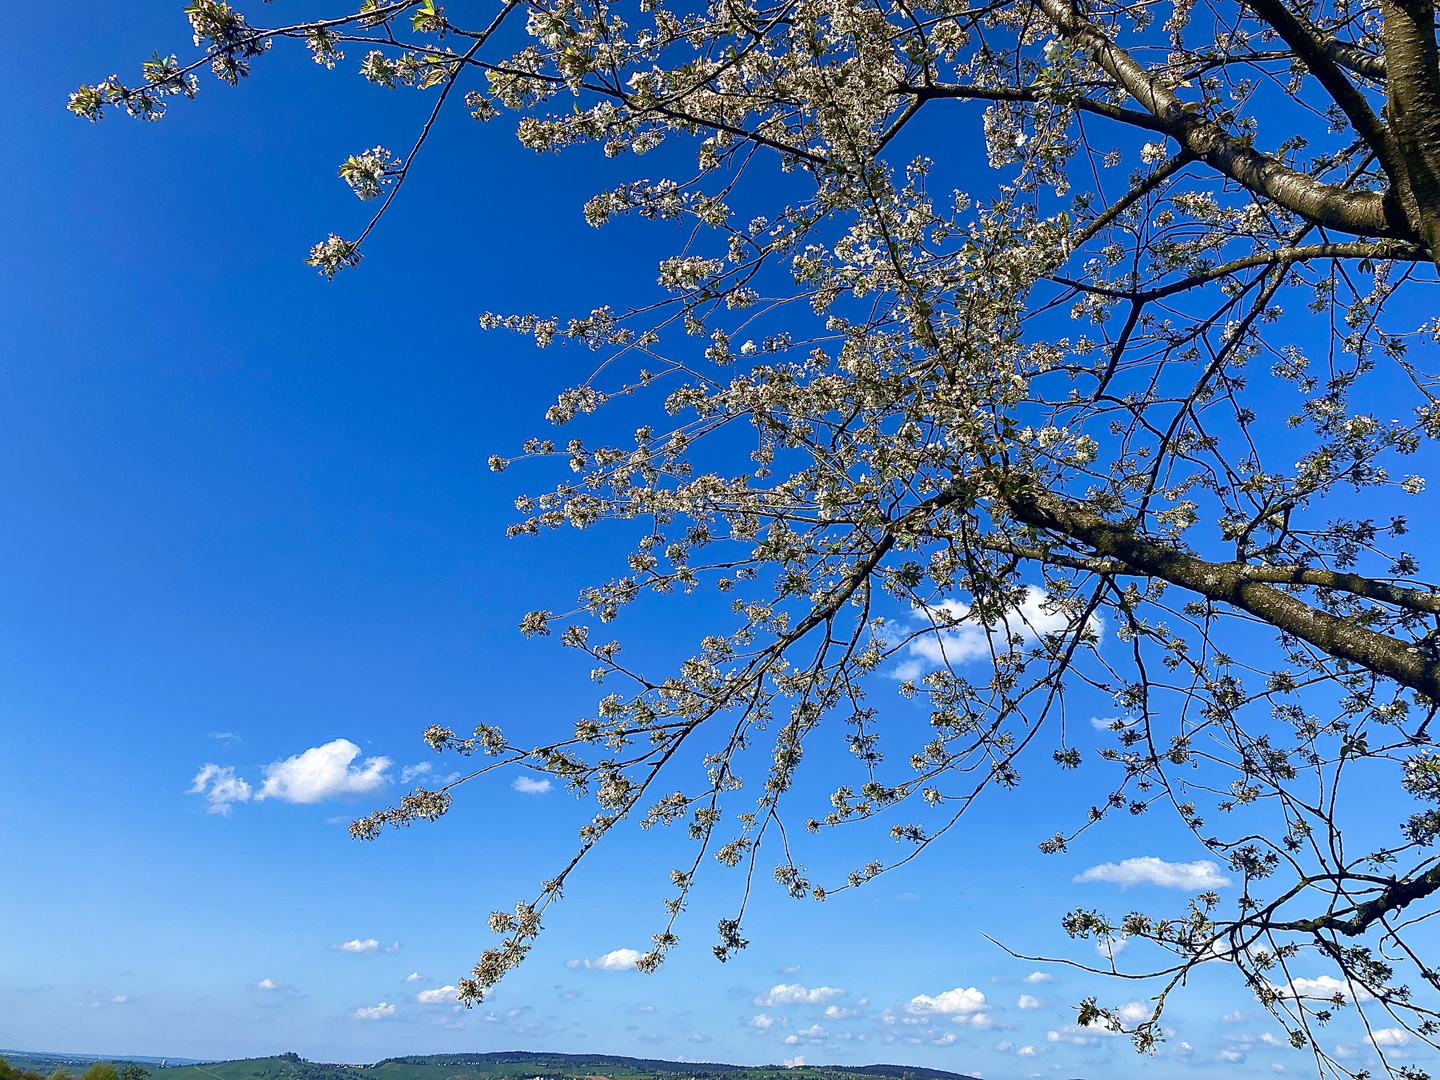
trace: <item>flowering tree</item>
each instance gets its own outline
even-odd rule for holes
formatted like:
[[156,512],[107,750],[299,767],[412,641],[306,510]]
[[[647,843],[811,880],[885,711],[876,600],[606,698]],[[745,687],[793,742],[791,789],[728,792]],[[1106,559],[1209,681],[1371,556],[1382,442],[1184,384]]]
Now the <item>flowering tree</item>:
[[[1391,1074],[1424,1076],[1385,1048],[1440,1034],[1440,975],[1426,959],[1428,919],[1440,910],[1440,760],[1430,727],[1440,701],[1440,595],[1406,547],[1406,506],[1424,487],[1404,466],[1440,438],[1435,271],[1440,249],[1440,81],[1433,0],[709,0],[511,0],[461,21],[429,0],[369,0],[335,17],[264,30],[216,0],[187,7],[200,59],[153,58],[136,86],[112,78],[76,90],[69,108],[92,121],[113,106],[153,121],[173,96],[194,96],[201,64],[233,84],[275,43],[298,38],[324,67],[355,63],[370,84],[430,92],[430,116],[404,156],[377,147],[346,159],[339,175],[380,210],[354,240],[331,234],[308,258],[327,277],[354,264],[448,103],[484,122],[513,113],[521,142],[541,152],[598,142],[611,157],[685,139],[693,167],[598,193],[584,207],[593,227],[625,214],[690,224],[683,246],[659,265],[659,292],[624,311],[482,316],[482,323],[601,352],[596,374],[560,395],[547,420],[560,427],[622,395],[659,394],[652,423],[609,443],[537,438],[490,467],[558,457],[569,473],[551,490],[519,500],[514,535],[620,520],[638,539],[623,575],[586,590],[572,613],[531,612],[520,627],[589,655],[597,679],[624,684],[554,745],[521,746],[493,726],[425,732],[435,750],[494,758],[465,779],[515,764],[556,776],[599,802],[574,858],[531,901],[490,917],[501,938],[460,988],[472,1003],[524,957],[574,866],[624,818],[686,826],[696,845],[641,969],[653,970],[676,943],[674,924],[710,855],[751,879],[762,866],[796,898],[858,887],[938,842],[983,792],[1044,768],[1077,769],[1085,757],[1067,736],[1067,700],[1113,698],[1117,711],[1091,769],[1111,769],[1107,793],[1040,844],[1049,853],[1115,815],[1168,812],[1240,879],[1235,900],[1202,891],[1181,917],[1074,910],[1063,923],[1071,937],[1151,942],[1149,970],[1096,970],[1157,979],[1153,1013],[1137,1023],[1089,998],[1079,1016],[1154,1048],[1167,995],[1203,963],[1228,963],[1324,1073],[1346,1074],[1314,1036],[1341,1009],[1359,1013]],[[856,757],[809,831],[889,816],[900,853],[827,883],[809,879],[782,814],[808,741],[836,726]],[[712,588],[734,595],[733,615],[673,674],[642,673],[592,631],[640,595]],[[951,110],[981,110],[988,170],[971,193],[932,191],[931,176],[960,152]],[[929,707],[929,735],[898,755],[877,693],[884,679]],[[445,813],[454,783],[355,822],[358,838]],[[718,958],[743,948],[744,901],[719,927]],[[739,767],[764,731],[769,757],[747,795]]]

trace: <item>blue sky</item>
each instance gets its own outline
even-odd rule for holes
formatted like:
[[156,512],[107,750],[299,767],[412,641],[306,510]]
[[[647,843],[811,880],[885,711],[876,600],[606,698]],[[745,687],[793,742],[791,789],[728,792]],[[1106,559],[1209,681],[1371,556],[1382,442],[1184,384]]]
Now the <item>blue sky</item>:
[[[525,896],[564,859],[591,809],[559,791],[521,792],[504,776],[466,795],[444,822],[357,845],[344,824],[401,791],[407,768],[447,769],[418,739],[425,725],[499,722],[511,736],[538,741],[591,709],[596,692],[575,657],[514,630],[527,608],[564,608],[582,584],[609,575],[623,538],[603,533],[506,542],[514,494],[547,478],[487,471],[485,459],[540,431],[543,411],[591,358],[479,331],[480,310],[586,309],[647,287],[665,237],[646,227],[585,228],[579,206],[608,179],[649,175],[632,161],[536,158],[505,128],[448,116],[393,215],[370,242],[364,267],[328,285],[300,259],[329,230],[352,234],[365,213],[333,172],[344,156],[410,131],[426,101],[382,92],[278,49],[238,91],[213,84],[156,127],[113,117],[94,129],[63,112],[69,89],[189,43],[178,3],[115,4],[69,4],[63,48],[51,20],[11,21],[1,39],[10,166],[0,207],[0,506],[0,848],[8,884],[0,893],[0,1045],[33,1050],[223,1057],[295,1051],[320,1060],[363,1061],[400,1053],[527,1048],[737,1061],[900,1061],[1000,1077],[1134,1074],[1152,1067],[1118,1040],[1073,1031],[1071,1005],[1090,992],[1117,1004],[1144,996],[1010,958],[982,933],[1020,950],[1094,958],[1061,935],[1057,920],[1072,905],[1181,907],[1183,890],[1072,879],[1098,865],[1146,856],[1182,863],[1204,855],[1149,821],[1128,821],[1051,859],[1035,852],[1066,798],[1090,798],[1082,778],[1025,789],[984,806],[970,830],[935,857],[819,908],[763,890],[746,925],[753,946],[723,968],[710,956],[710,929],[734,897],[734,882],[717,876],[680,928],[684,945],[655,977],[620,963],[657,928],[666,877],[685,847],[677,837],[623,833],[575,878],[529,962],[478,1010],[456,1010],[445,991],[489,943],[485,914]],[[1209,971],[1174,1011],[1168,1064],[1249,1075],[1305,1063],[1263,1041],[1276,1030],[1238,988]],[[656,662],[680,654],[704,625],[705,602],[644,603],[629,640]],[[189,787],[206,764],[249,785],[250,798],[222,812]],[[863,836],[821,842],[811,865],[843,869],[871,851]]]

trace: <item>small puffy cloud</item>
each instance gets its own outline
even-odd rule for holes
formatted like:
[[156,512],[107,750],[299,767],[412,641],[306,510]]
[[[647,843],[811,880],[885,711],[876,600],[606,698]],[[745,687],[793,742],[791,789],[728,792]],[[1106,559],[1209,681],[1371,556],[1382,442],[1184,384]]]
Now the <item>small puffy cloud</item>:
[[1231,881],[1222,875],[1216,863],[1204,860],[1191,863],[1170,863],[1152,856],[1127,859],[1119,863],[1105,863],[1091,868],[1072,879],[1077,883],[1102,882],[1117,884],[1125,889],[1144,884],[1195,891],[1223,888],[1231,885]]
[[203,795],[209,803],[206,811],[211,814],[230,815],[233,803],[246,802],[252,798],[252,788],[245,780],[236,777],[234,768],[229,766],[223,767],[208,762],[197,772],[187,793]]
[[1224,1013],[1222,1017],[1222,1022],[1232,1023],[1239,1022],[1244,1019],[1244,1013],[1240,1010],[1235,1010]]
[[1035,1046],[1031,1045],[1026,1045],[1020,1047],[1016,1052],[1018,1056],[1025,1057],[1035,1057],[1039,1052]]
[[1216,1054],[1217,1060],[1227,1063],[1241,1063],[1245,1061],[1245,1053],[1233,1050],[1222,1050]]
[[798,1057],[784,1059],[783,1063],[786,1068],[790,1068],[803,1067],[806,1063],[804,1056],[796,1056]]
[[385,770],[392,764],[389,758],[376,756],[366,759],[357,766],[352,763],[363,754],[359,746],[342,738],[266,766],[264,770],[266,779],[255,797],[257,801],[272,798],[292,803],[309,804],[340,796],[372,793],[390,782]]
[[1021,994],[1018,999],[1017,1003],[1017,1007],[1022,1010],[1033,1010],[1042,1008],[1044,1003],[1041,999],[1027,994]]
[[258,989],[266,991],[278,991],[285,988],[285,984],[271,978],[266,978],[261,980],[256,984]]
[[1371,995],[1361,987],[1356,986],[1327,975],[1322,975],[1316,978],[1294,978],[1287,985],[1271,987],[1278,996],[1287,998],[1326,1001],[1332,1001],[1338,997],[1347,1002],[1364,1001],[1371,1000]]
[[359,955],[368,954],[376,952],[379,946],[379,941],[373,938],[363,939],[356,938],[346,942],[330,945],[330,950],[345,952]]
[[1118,1034],[1103,1027],[1080,1027],[1074,1024],[1067,1024],[1058,1029],[1048,1031],[1046,1037],[1047,1042],[1069,1044],[1079,1046],[1093,1046],[1099,1042],[1097,1035],[1111,1035]]
[[422,1004],[444,1004],[456,1002],[457,987],[448,984],[439,988],[420,991],[417,995],[417,1001]]
[[1024,983],[1033,985],[1037,984],[1052,983],[1056,981],[1054,976],[1048,973],[1037,970],[1024,978]]
[[748,1021],[748,1025],[763,1030],[767,1030],[777,1022],[776,1018],[764,1013],[761,1013],[754,1016]]
[[1242,1050],[1248,1051],[1258,1046],[1264,1046],[1274,1048],[1287,1048],[1290,1044],[1280,1039],[1269,1031],[1258,1034],[1228,1034],[1224,1036],[1225,1041]]
[[634,949],[623,948],[612,951],[593,960],[588,959],[583,962],[584,967],[597,970],[618,971],[635,970],[635,966],[644,954]]
[[850,1018],[858,1015],[858,1011],[853,1009],[846,1008],[834,1005],[830,1005],[824,1011],[824,1016],[833,1020],[841,1020]]
[[[111,998],[112,1003],[124,1003],[128,1001],[128,995],[116,995]],[[1395,1031],[1400,1029],[1391,1029]],[[1394,1044],[1397,1045],[1404,1045],[1402,1044]]]
[[369,1021],[383,1020],[395,1016],[396,1006],[382,1001],[373,1006],[357,1008],[352,1014],[355,1019]]
[[952,1032],[944,1032],[931,1041],[931,1045],[946,1046],[954,1044],[957,1040],[957,1036]]
[[810,988],[797,984],[777,984],[764,994],[754,998],[754,1004],[762,1006],[777,1006],[807,1004],[822,1004],[847,993],[844,989],[825,986]]
[[394,941],[390,945],[386,946],[384,951],[388,953],[396,953],[400,951],[402,947],[398,941]]
[[[935,605],[916,607],[922,627],[932,628],[911,642],[908,648],[912,659],[900,665],[894,674],[900,679],[912,679],[928,668],[992,658],[992,653],[1005,654],[1011,649],[1010,638],[1019,638],[1026,644],[1033,643],[1046,634],[1064,632],[1069,625],[1069,616],[1049,608],[1045,591],[1037,586],[1027,586],[1025,597],[1018,608],[1011,610],[987,627],[971,616],[969,605],[953,599]],[[1087,627],[1098,636],[1103,633],[1103,619],[1092,614]]]
[[536,795],[548,792],[552,786],[550,778],[535,779],[525,776],[519,776],[512,783],[511,788],[520,793]]
[[707,1034],[695,1033],[689,1037],[689,1041],[697,1043],[706,1043],[713,1042],[713,1037]]
[[420,981],[424,981],[426,977],[422,975],[416,970],[406,977],[405,981],[408,983],[412,983]]
[[986,1008],[986,999],[985,994],[974,987],[957,988],[933,996],[921,994],[914,997],[906,1006],[907,1011],[916,1015],[939,1014],[950,1016],[969,1016]]
[[791,975],[799,973],[801,970],[801,965],[797,964],[792,965],[786,965],[781,968],[782,973]]
[[1370,1033],[1370,1040],[1375,1046],[1388,1048],[1403,1047],[1409,1044],[1411,1040],[1411,1034],[1401,1027],[1375,1029]]
[[1114,1010],[1122,1021],[1129,1024],[1136,1024],[1148,1019],[1153,1015],[1153,1006],[1140,1001],[1133,1001],[1124,1004]]
[[827,1037],[827,1031],[818,1024],[815,1024],[810,1027],[805,1029],[799,1030],[796,1034],[799,1038],[818,1039],[823,1039]]
[[994,1050],[1002,1052],[1009,1052],[1015,1050],[1015,1044],[1008,1040],[995,1044]]
[[1090,722],[1093,728],[1098,731],[1122,731],[1133,726],[1138,721],[1123,717],[1091,717]]

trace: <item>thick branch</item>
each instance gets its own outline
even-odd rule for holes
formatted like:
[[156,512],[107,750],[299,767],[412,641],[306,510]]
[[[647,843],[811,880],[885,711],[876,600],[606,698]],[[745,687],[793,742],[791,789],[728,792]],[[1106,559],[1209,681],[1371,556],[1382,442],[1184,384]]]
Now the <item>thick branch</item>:
[[1350,937],[1359,936],[1389,912],[1401,910],[1410,904],[1440,891],[1440,866],[1417,878],[1397,882],[1385,888],[1379,896],[1355,907],[1351,916],[1346,918],[1330,915],[1278,924],[1273,924],[1273,928],[1314,933],[1332,931]]
[[1387,73],[1388,115],[1408,179],[1408,189],[1402,192],[1411,226],[1440,259],[1440,60],[1438,56],[1433,0],[1381,0]]
[[1405,172],[1398,148],[1391,134],[1376,115],[1364,95],[1350,82],[1312,28],[1291,10],[1293,6],[1280,0],[1247,0],[1248,4],[1275,30],[1341,108],[1358,134],[1374,152],[1392,183],[1405,183]]
[[1297,171],[1251,148],[1248,143],[1225,132],[1218,123],[1199,114],[1193,105],[1188,106],[1074,7],[1070,0],[1036,0],[1046,15],[1067,38],[1087,51],[1152,115],[1164,124],[1164,130],[1202,160],[1241,185],[1268,198],[1313,223],[1353,234],[1412,239],[1416,234],[1396,200],[1371,192],[1348,192]]
[[[1243,564],[1208,562],[1167,543],[1140,535],[1109,521],[1088,508],[1027,484],[1003,496],[1008,511],[1021,523],[1061,534],[1091,547],[1099,557],[1118,559],[1138,570],[1253,615],[1281,631],[1313,645],[1333,657],[1355,664],[1440,701],[1440,662],[1430,659],[1416,645],[1372,631],[1356,622],[1331,615],[1253,577],[1254,569]],[[1286,581],[1292,583],[1320,585],[1324,582]]]

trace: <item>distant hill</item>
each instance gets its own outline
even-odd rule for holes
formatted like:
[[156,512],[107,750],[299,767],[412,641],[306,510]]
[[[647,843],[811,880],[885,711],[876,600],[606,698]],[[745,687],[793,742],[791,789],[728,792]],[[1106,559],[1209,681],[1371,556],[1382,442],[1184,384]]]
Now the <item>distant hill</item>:
[[0,1051],[15,1066],[48,1073],[57,1065],[85,1067],[99,1060],[140,1062],[151,1068],[157,1080],[363,1080],[395,1080],[637,1080],[684,1077],[688,1080],[934,1080],[976,1080],[963,1074],[918,1067],[882,1064],[859,1066],[818,1065],[749,1067],[722,1063],[692,1063],[607,1055],[564,1054],[523,1051],[396,1057],[365,1065],[310,1062],[294,1054],[219,1062],[197,1062],[175,1059],[40,1054]]

